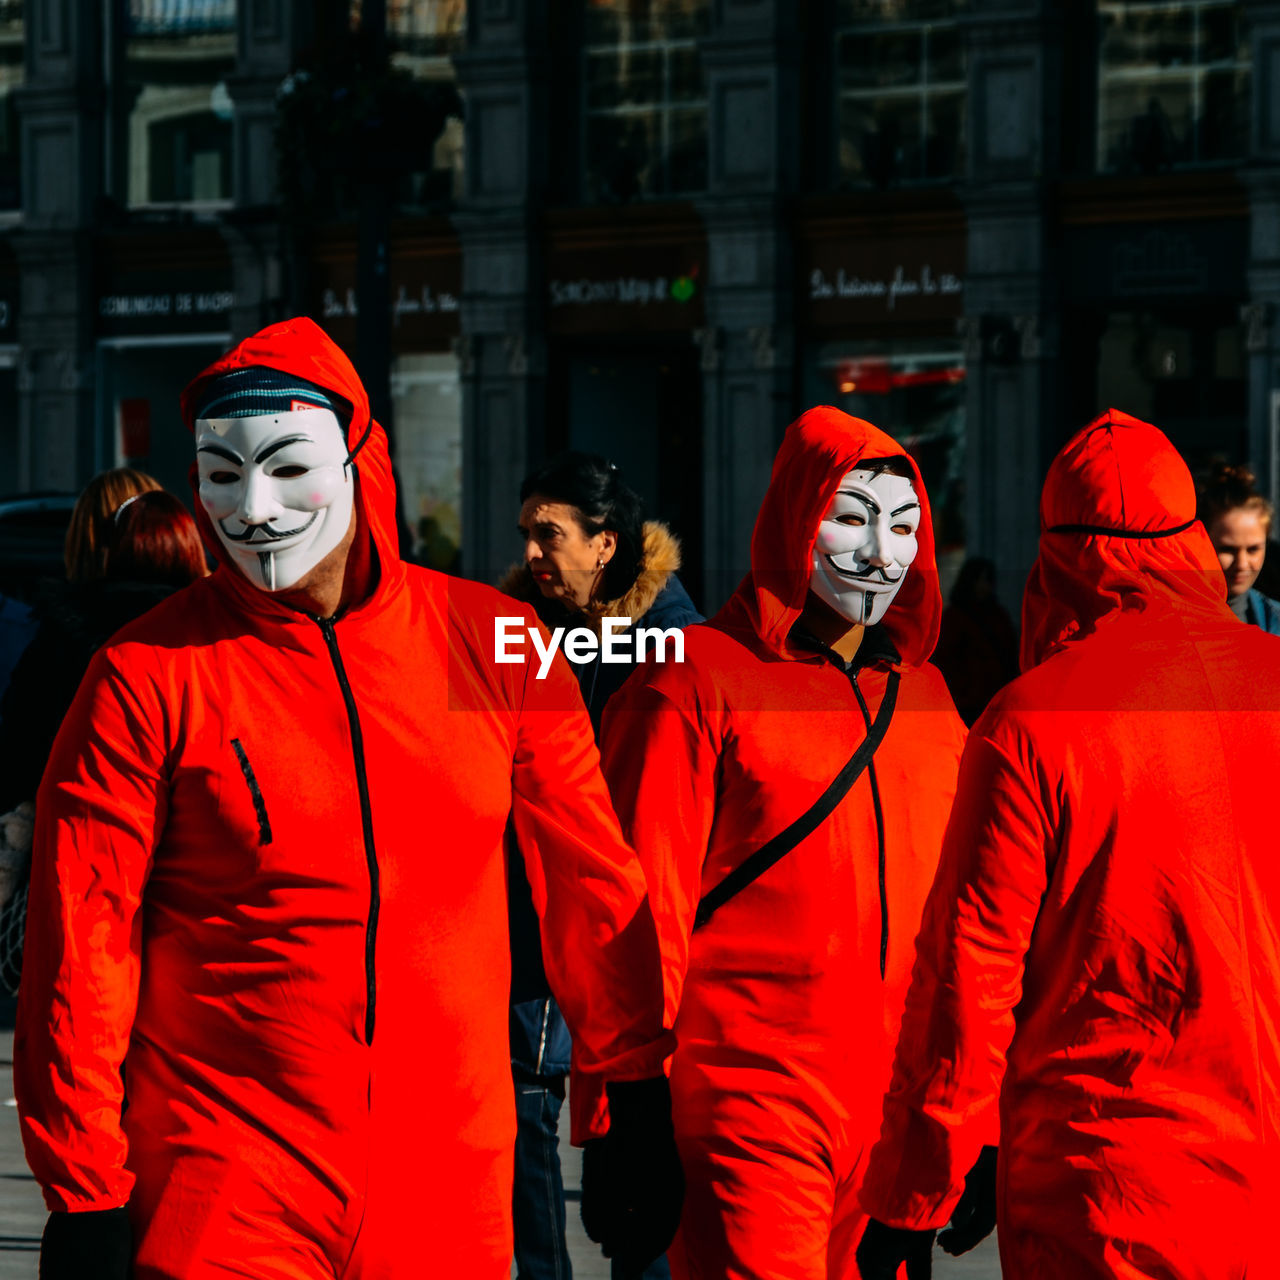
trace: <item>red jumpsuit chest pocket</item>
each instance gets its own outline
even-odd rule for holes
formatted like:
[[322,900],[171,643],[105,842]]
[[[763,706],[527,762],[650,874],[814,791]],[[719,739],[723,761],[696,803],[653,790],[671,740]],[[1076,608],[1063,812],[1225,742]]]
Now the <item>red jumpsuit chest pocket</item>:
[[338,753],[318,751],[306,738],[285,734],[277,724],[273,733],[252,724],[232,727],[205,744],[193,744],[174,774],[165,838],[156,863],[156,873],[181,869],[197,876],[212,894],[222,890],[242,900],[273,892],[289,883],[334,884],[351,882],[355,868],[363,872],[365,862],[360,825],[360,804],[351,763],[344,771],[333,757]]

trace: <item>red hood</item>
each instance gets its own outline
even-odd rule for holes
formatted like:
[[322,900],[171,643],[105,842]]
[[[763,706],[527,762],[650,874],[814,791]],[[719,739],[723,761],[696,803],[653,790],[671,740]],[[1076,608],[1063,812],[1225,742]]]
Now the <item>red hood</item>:
[[866,460],[900,456],[908,461],[922,509],[917,556],[881,624],[906,665],[926,663],[937,642],[942,605],[938,582],[934,539],[928,498],[916,464],[896,441],[869,423],[826,405],[808,410],[788,427],[774,464],[771,479],[751,537],[751,570],[715,621],[727,628],[750,628],[771,651],[783,657],[798,656],[787,648],[787,636],[805,604],[812,575],[813,551],[819,525],[845,474]]
[[[379,594],[400,573],[395,491],[386,436],[380,425],[372,419],[368,397],[349,359],[321,328],[308,318],[298,317],[269,326],[241,342],[195,377],[183,391],[180,402],[182,415],[188,429],[194,431],[195,411],[210,380],[235,369],[257,365],[298,376],[342,397],[354,407],[347,429],[348,450],[359,449],[353,464],[357,478],[355,502],[361,529],[368,530],[377,551],[380,569]],[[231,563],[198,498],[198,474],[193,462],[190,474],[196,496],[195,513],[205,544],[222,565],[258,599],[265,594],[250,585]]]
[[1193,479],[1181,456],[1158,428],[1112,408],[1079,432],[1062,448],[1050,467],[1041,499],[1039,556],[1031,571],[1023,601],[1021,664],[1024,671],[1044,660],[1069,639],[1090,634],[1103,618],[1120,610],[1142,610],[1156,606],[1178,609],[1225,609],[1226,585],[1216,554],[1201,523],[1195,519],[1196,500]]

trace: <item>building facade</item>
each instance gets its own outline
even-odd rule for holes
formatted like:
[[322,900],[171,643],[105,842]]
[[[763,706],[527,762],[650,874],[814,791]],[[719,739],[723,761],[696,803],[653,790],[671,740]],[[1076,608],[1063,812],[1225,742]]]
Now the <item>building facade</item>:
[[831,402],[887,428],[918,457],[930,488],[947,577],[967,554],[995,559],[1005,602],[1015,603],[1036,545],[1038,488],[1049,458],[1070,432],[1109,404],[1156,421],[1198,469],[1215,457],[1250,462],[1273,497],[1280,482],[1280,4],[1236,0],[356,0],[0,0],[0,489],[75,489],[99,468],[133,460],[182,492],[189,445],[177,422],[177,390],[228,343],[285,314],[310,313],[353,355],[393,436],[407,542],[428,562],[492,578],[519,553],[513,530],[519,479],[534,461],[563,446],[604,451],[684,539],[690,584],[706,608],[723,601],[747,565],[750,530],[782,429],[804,406]]

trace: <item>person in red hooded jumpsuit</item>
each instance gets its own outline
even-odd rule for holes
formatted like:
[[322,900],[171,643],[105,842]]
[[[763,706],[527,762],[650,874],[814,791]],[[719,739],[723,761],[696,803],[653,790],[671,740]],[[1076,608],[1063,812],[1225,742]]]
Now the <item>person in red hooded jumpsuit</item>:
[[[39,793],[26,955],[17,1026],[15,1077],[26,1153],[50,1208],[41,1275],[170,1278],[507,1277],[515,1120],[506,1041],[509,980],[503,836],[513,822],[543,925],[545,971],[574,1033],[581,1067],[613,1085],[660,1080],[671,1037],[664,1029],[659,951],[640,866],[619,833],[575,681],[562,659],[542,681],[531,664],[494,664],[494,615],[535,617],[489,588],[401,563],[387,443],[349,361],[310,320],[291,320],[249,338],[199,376],[183,395],[183,413],[199,444],[198,520],[219,569],[121,631],[96,657],[62,728]],[[307,612],[286,577],[301,537],[341,538],[317,570],[337,564],[342,604],[330,617]],[[236,417],[236,398],[261,396],[264,378],[285,412]],[[332,423],[337,460],[320,458],[316,421]],[[244,444],[263,421],[284,427],[259,449]]]
[[[685,629],[685,662],[648,662],[611,701],[604,720],[602,757],[616,807],[643,863],[661,936],[668,999],[678,1042],[671,1069],[674,1122],[688,1185],[680,1230],[668,1254],[674,1276],[727,1280],[813,1280],[849,1276],[863,1219],[855,1195],[878,1122],[923,903],[937,863],[965,733],[939,673],[926,662],[937,638],[941,608],[927,498],[914,463],[890,437],[832,407],[805,412],[786,432],[752,537],[750,574],[711,622]],[[700,901],[765,843],[806,813],[837,776],[877,719],[892,675],[897,685],[896,710],[872,762],[818,828],[693,931]],[[877,625],[855,626],[817,594],[820,527],[834,535],[830,550],[849,584],[893,574],[897,591]],[[910,541],[913,557],[903,577],[881,545],[837,554],[839,539],[881,525],[883,538]],[[883,510],[882,493],[851,482],[851,472],[868,481],[877,459],[890,461],[904,514]],[[579,1135],[601,1118],[577,1111]]]
[[970,732],[937,882],[927,904],[884,1123],[861,1194],[874,1222],[858,1255],[864,1277],[890,1275],[910,1237],[945,1222],[985,1136],[982,1120],[999,1096],[1000,1139],[995,1194],[1003,1275],[1051,1280],[1156,1277],[1167,1280],[1251,1280],[1280,1273],[1270,1221],[1280,1121],[1280,876],[1273,800],[1280,754],[1280,643],[1231,614],[1216,554],[1199,521],[1191,474],[1159,429],[1113,410],[1073,437],[1051,465],[1042,496],[1040,551],[1023,600],[1023,675],[999,694]]

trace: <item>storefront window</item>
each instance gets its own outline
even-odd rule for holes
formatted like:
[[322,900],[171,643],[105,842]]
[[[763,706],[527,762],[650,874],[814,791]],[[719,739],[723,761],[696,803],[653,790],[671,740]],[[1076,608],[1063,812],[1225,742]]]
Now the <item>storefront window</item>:
[[1217,457],[1234,461],[1248,456],[1247,414],[1248,394],[1245,340],[1236,306],[1203,299],[1153,309],[1112,311],[1102,319],[1098,343],[1096,404],[1120,405],[1140,418],[1160,424],[1195,474],[1204,473]]
[[585,196],[591,202],[620,202],[639,198],[687,195],[706,190],[709,109],[698,41],[709,29],[711,0],[586,0],[583,69]]
[[24,77],[24,0],[0,0],[0,210],[20,209],[19,162],[19,124],[15,107],[13,91],[22,85]]
[[[452,59],[465,45],[467,0],[386,0],[385,12],[387,44],[392,68],[409,74],[417,81],[454,90],[457,78]],[[433,144],[431,166],[407,174],[397,203],[403,208],[423,208],[444,204],[464,194],[464,128],[461,110],[444,120],[442,131]],[[351,0],[350,23],[352,30],[359,30],[363,19],[363,0]]]
[[124,55],[127,126],[127,198],[130,205],[219,202],[231,199],[232,105],[223,79],[234,67],[236,0],[128,0]]
[[805,369],[805,404],[830,404],[869,421],[898,440],[919,465],[931,505],[940,576],[944,599],[965,557],[965,365],[960,345],[946,341],[917,340],[892,343],[825,343],[813,349]]
[[964,167],[966,68],[964,33],[957,19],[968,6],[965,0],[842,0],[839,5],[836,50],[839,91],[838,174],[843,182],[881,186],[954,178]]
[[1098,7],[1099,35],[1099,101],[1097,135],[1097,165],[1102,172],[1145,173],[1233,160],[1247,152],[1250,85],[1250,55],[1243,18],[1244,5],[1216,0],[1186,0],[1174,3],[1129,3],[1100,0]]
[[406,520],[415,537],[414,556],[421,563],[444,572],[457,568],[461,540],[462,456],[461,397],[457,357],[449,353],[402,354],[393,361],[391,379],[396,446],[397,484]]

